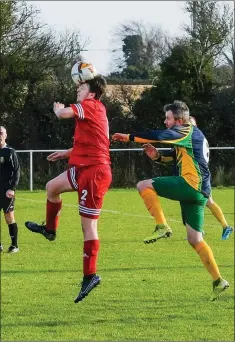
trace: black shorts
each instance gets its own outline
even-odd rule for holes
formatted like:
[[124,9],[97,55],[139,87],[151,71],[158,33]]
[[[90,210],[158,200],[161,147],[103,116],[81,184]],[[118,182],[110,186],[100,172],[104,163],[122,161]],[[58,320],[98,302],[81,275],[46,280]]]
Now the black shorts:
[[0,210],[2,210],[2,208],[4,213],[8,213],[14,211],[14,203],[15,199],[14,198],[10,198],[6,197],[6,191],[2,191],[1,189],[0,194]]

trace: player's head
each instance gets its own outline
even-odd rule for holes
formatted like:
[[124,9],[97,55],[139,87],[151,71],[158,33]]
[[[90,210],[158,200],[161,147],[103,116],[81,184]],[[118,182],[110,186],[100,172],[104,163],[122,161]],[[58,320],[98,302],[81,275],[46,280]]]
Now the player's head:
[[5,127],[4,126],[0,126],[0,146],[4,146],[5,144],[5,143],[7,136],[7,132]]
[[97,75],[94,79],[81,83],[77,89],[77,101],[80,102],[86,99],[92,99],[92,98],[96,99],[100,99],[100,98],[104,93],[107,85],[106,81],[103,76],[99,75]]
[[189,122],[189,109],[185,102],[179,101],[174,101],[174,103],[165,105],[164,108],[165,116],[165,120],[164,122],[167,128],[170,128],[176,125],[181,125],[185,124]]
[[193,116],[189,116],[189,121],[192,125],[197,127],[197,123],[195,118]]

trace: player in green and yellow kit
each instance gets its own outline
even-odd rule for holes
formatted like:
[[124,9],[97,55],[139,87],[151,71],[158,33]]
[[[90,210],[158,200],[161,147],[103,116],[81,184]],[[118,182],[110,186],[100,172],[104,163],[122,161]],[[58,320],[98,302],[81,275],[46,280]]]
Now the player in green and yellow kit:
[[[150,158],[158,163],[164,164],[169,163],[173,163],[174,171],[174,175],[178,175],[178,169],[176,165],[176,152],[174,148],[170,150],[160,152],[152,145],[148,143],[143,146],[146,153]],[[222,227],[222,235],[221,239],[226,241],[233,232],[233,227],[229,226],[226,220],[222,210],[217,203],[213,201],[212,195],[210,195],[206,204],[206,205],[221,225]],[[189,116],[189,121],[192,125],[197,126],[196,120],[193,116]],[[158,238],[161,238],[161,234],[159,234]]]
[[229,283],[221,277],[219,270],[210,247],[204,240],[202,235],[204,218],[204,209],[211,192],[210,177],[210,172],[208,167],[209,155],[209,148],[207,140],[201,131],[189,122],[189,110],[186,104],[180,101],[177,101],[164,107],[166,129],[130,134],[115,133],[112,139],[125,142],[132,141],[142,143],[160,142],[174,147],[176,154],[176,161],[179,172],[179,176],[175,176],[159,177],[142,181],[137,184],[137,188],[150,214],[155,218],[156,224],[156,228],[154,234],[145,239],[145,243],[156,241],[159,235],[168,236],[172,233],[168,225],[162,209],[159,197],[163,197],[180,202],[181,207],[186,226],[188,241],[199,255],[203,264],[213,279],[213,293],[210,300],[216,300],[225,289],[229,287]]

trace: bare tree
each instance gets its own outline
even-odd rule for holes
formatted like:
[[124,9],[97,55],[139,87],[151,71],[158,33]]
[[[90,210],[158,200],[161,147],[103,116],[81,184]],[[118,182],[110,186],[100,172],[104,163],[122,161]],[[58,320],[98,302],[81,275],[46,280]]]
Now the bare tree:
[[229,5],[225,4],[221,5],[221,3],[213,1],[188,1],[186,4],[185,10],[193,19],[193,26],[185,26],[184,28],[189,37],[191,44],[193,50],[197,52],[197,58],[194,59],[194,64],[197,74],[199,83],[203,89],[202,69],[211,62],[215,63],[220,60],[224,50],[229,44],[233,35],[234,26],[232,10]]
[[[114,48],[113,53],[119,52],[119,56],[122,49],[123,43],[126,37],[131,36],[139,36],[143,43],[143,49],[142,53],[147,63],[153,67],[159,64],[163,58],[169,53],[169,47],[171,42],[171,38],[157,25],[153,25],[149,23],[145,23],[141,21],[128,21],[123,23],[116,27],[113,33],[113,38],[112,42],[115,47]],[[125,62],[120,55],[116,62],[121,68],[125,65]]]
[[0,13],[1,21],[0,39],[1,53],[2,56],[14,57],[20,54],[23,61],[24,59],[29,66],[37,62],[37,69],[40,73],[42,69],[46,69],[57,65],[60,59],[66,56],[72,62],[84,47],[88,45],[89,41],[87,38],[83,39],[82,38],[79,30],[73,31],[68,31],[58,34],[52,31],[47,24],[40,22],[37,17],[40,11],[33,5],[31,5],[24,1],[19,2],[15,1],[4,1],[0,3],[1,9]]
[[49,78],[55,80],[57,76],[67,77],[66,80],[71,80],[70,71],[72,64],[80,52],[88,44],[88,40],[81,37],[79,30],[60,33],[55,32],[46,25],[38,20],[39,9],[25,1],[18,2],[16,1],[0,1],[0,74],[1,78],[0,101],[2,108],[6,108],[12,101],[8,99],[11,93],[13,98],[20,98],[20,104],[27,103],[27,98],[31,98],[31,94],[33,94],[37,86],[37,83]]

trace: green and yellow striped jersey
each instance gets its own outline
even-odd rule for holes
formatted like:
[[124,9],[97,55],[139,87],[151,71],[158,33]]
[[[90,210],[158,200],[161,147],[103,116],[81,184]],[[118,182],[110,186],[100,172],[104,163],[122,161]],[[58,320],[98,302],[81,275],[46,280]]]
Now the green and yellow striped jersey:
[[169,144],[174,147],[176,154],[176,163],[179,170],[179,176],[182,176],[188,184],[198,191],[204,194],[204,196],[209,197],[211,191],[210,178],[210,173],[208,165],[209,159],[209,146],[207,140],[201,131],[196,127],[190,124],[180,126],[174,126],[170,129],[161,130],[157,130],[149,132],[134,133],[129,135],[129,140],[141,143],[154,143],[158,142],[160,143]]

